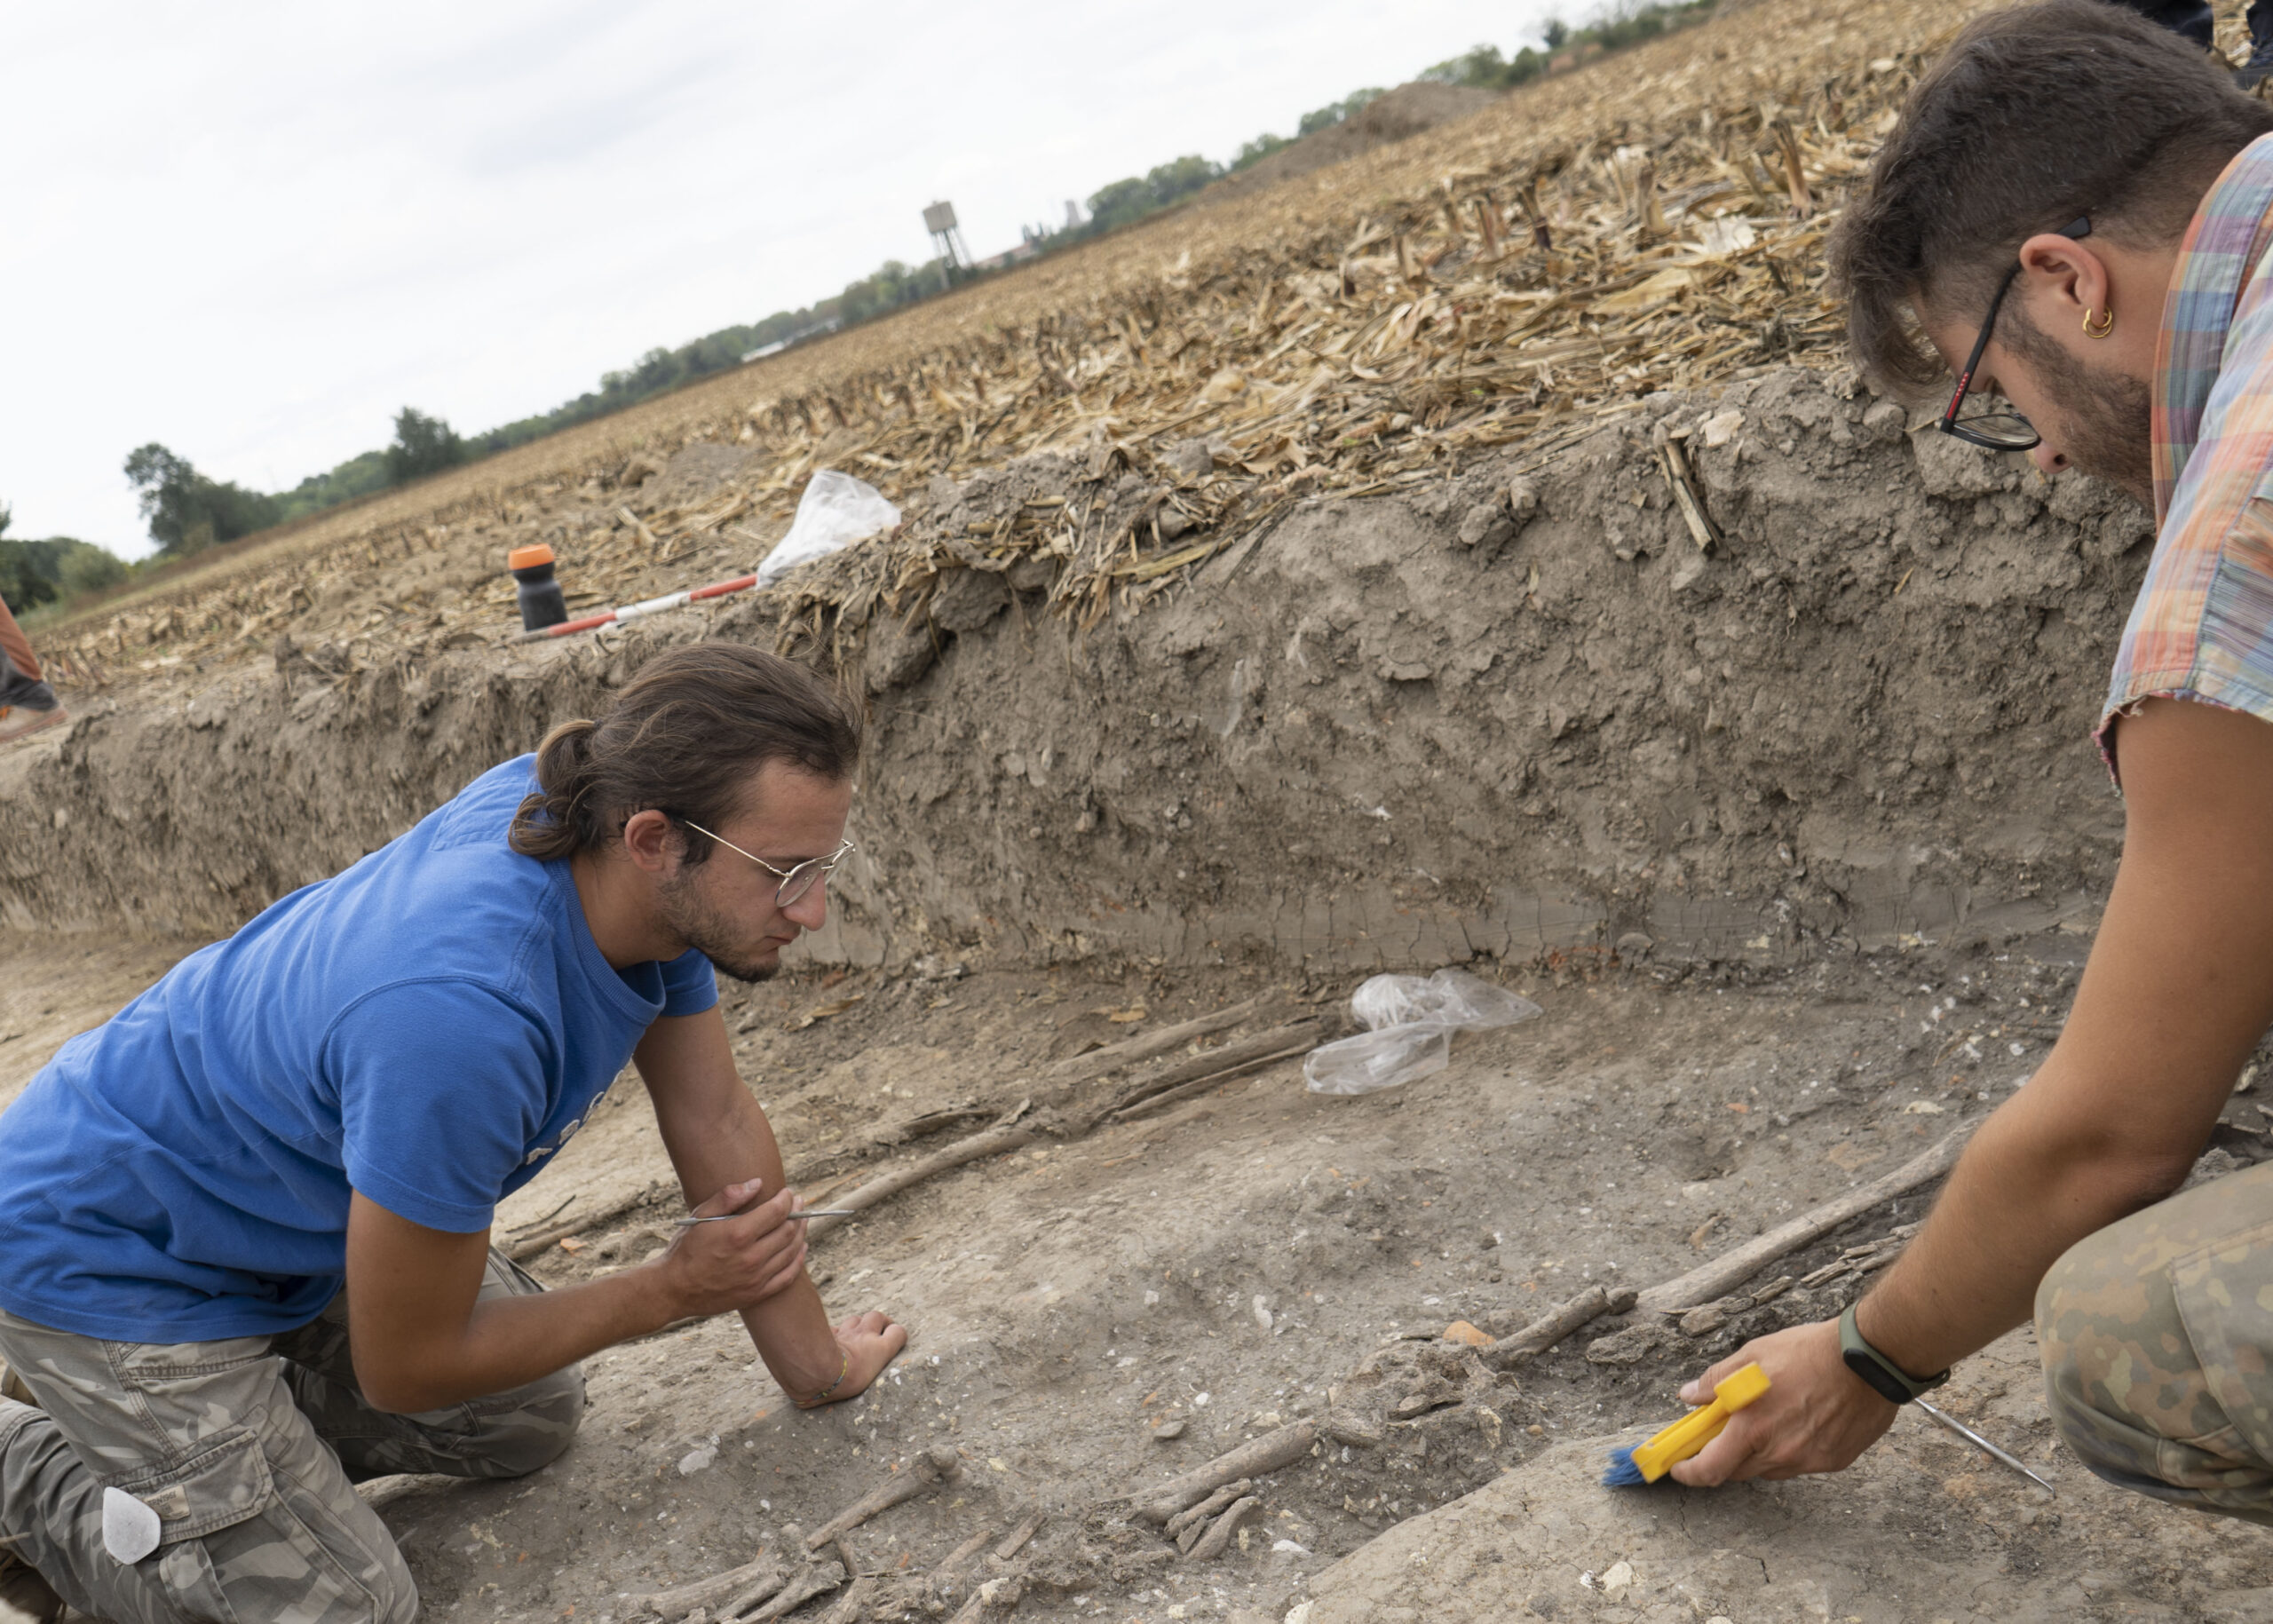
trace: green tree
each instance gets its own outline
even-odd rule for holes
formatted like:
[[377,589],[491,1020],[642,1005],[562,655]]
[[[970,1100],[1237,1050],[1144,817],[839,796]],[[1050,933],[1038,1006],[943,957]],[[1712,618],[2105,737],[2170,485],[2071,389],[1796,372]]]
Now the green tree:
[[1381,87],[1366,87],[1358,90],[1340,100],[1304,114],[1298,123],[1298,136],[1306,136],[1342,123],[1386,93]]
[[1130,177],[1107,184],[1085,201],[1094,230],[1101,232],[1141,217],[1149,208],[1149,194],[1143,178]]
[[445,420],[405,406],[395,419],[395,439],[385,453],[386,469],[392,482],[398,485],[454,467],[465,460],[465,449],[461,439]]
[[1570,38],[1571,30],[1567,25],[1558,18],[1550,18],[1542,26],[1540,36],[1548,52],[1559,51]]
[[122,582],[131,571],[124,562],[99,547],[67,536],[38,540],[9,539],[5,535],[13,515],[5,504],[0,504],[0,597],[14,613],[25,613],[42,605],[67,599]]
[[1243,144],[1232,160],[1229,169],[1235,172],[1245,169],[1292,144],[1288,139],[1267,132]]
[[150,534],[166,557],[187,556],[211,545],[238,538],[277,522],[279,505],[273,497],[202,475],[188,461],[154,441],[130,454],[123,465],[127,479],[138,489],[139,507]]
[[55,596],[51,585],[33,569],[26,543],[6,540],[5,533],[12,521],[12,508],[0,503],[0,598],[12,613],[22,614]]
[[1430,67],[1416,75],[1420,80],[1457,85],[1497,89],[1507,83],[1508,65],[1496,47],[1481,43],[1462,54]]

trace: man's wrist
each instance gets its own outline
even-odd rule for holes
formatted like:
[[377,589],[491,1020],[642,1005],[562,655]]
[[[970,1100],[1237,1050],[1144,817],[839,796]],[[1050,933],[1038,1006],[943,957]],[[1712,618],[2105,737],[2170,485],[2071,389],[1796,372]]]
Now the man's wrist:
[[818,1336],[806,1330],[792,1338],[782,1337],[779,1325],[768,1326],[763,1337],[753,1311],[744,1310],[743,1317],[758,1352],[779,1385],[794,1398],[807,1398],[841,1381],[846,1368],[846,1351],[824,1317],[820,1315]]
[[1906,1404],[1947,1382],[1951,1372],[1946,1369],[1928,1376],[1917,1376],[1873,1343],[1859,1327],[1859,1301],[1845,1309],[1838,1323],[1842,1361],[1859,1380],[1894,1405]]

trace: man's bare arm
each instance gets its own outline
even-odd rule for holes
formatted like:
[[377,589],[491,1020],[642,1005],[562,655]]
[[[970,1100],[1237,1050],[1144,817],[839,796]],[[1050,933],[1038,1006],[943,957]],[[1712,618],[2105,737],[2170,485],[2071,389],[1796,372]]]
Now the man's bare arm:
[[756,1189],[722,1191],[706,1210],[740,1215],[734,1221],[695,1226],[659,1259],[602,1279],[535,1295],[478,1301],[487,1254],[487,1232],[451,1233],[416,1224],[356,1193],[351,1198],[346,1268],[352,1358],[366,1398],[382,1409],[412,1414],[519,1387],[605,1348],[684,1318],[725,1311],[778,1293],[802,1274],[803,1224],[785,1221],[793,1201],[786,1191],[751,1206]]
[[[1886,1356],[1920,1377],[1942,1370],[2029,1318],[2040,1279],[2070,1245],[2176,1189],[2198,1155],[2241,1065],[2273,1018],[2273,725],[2197,701],[2157,701],[2119,725],[2128,824],[2119,872],[2068,1023],[2037,1075],[1979,1129],[1920,1235],[1858,1310],[1859,1328]],[[1883,1430],[1894,1411],[1841,1365],[1833,1325],[1798,1327],[1746,1346],[1683,1390],[1685,1399],[1743,1363],[1758,1359],[1777,1386],[1675,1476],[1691,1484],[1841,1469]]]
[[[781,1192],[786,1183],[781,1154],[765,1113],[738,1075],[721,1013],[716,1007],[699,1015],[657,1020],[635,1052],[635,1061],[653,1100],[659,1129],[690,1204],[704,1202],[731,1183],[757,1179],[767,1192]],[[802,1270],[779,1293],[742,1309],[744,1322],[760,1355],[783,1390],[799,1400],[826,1390],[833,1400],[859,1393],[906,1344],[907,1332],[880,1313],[861,1314],[832,1327],[818,1291]]]

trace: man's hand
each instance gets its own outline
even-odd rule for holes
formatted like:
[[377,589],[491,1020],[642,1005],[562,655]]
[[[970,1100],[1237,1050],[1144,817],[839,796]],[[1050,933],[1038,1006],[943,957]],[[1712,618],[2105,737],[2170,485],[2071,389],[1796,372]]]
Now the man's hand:
[[788,1288],[798,1279],[806,1257],[805,1224],[789,1218],[803,1202],[786,1188],[769,1200],[743,1210],[743,1205],[761,1192],[763,1178],[728,1185],[694,1209],[698,1218],[733,1214],[724,1222],[690,1224],[653,1264],[677,1311],[674,1318],[704,1317],[751,1307]]
[[1757,1362],[1772,1383],[1767,1393],[1732,1416],[1722,1432],[1697,1455],[1673,1467],[1670,1475],[1683,1485],[1703,1487],[1756,1477],[1778,1479],[1842,1470],[1889,1429],[1897,1407],[1872,1390],[1843,1364],[1837,1320],[1791,1327],[1749,1343],[1680,1390],[1682,1401],[1693,1406],[1709,1402],[1715,1384],[1746,1364]]
[[815,1408],[850,1398],[865,1390],[907,1344],[907,1331],[880,1311],[873,1311],[844,1319],[833,1328],[843,1361],[843,1377],[823,1397],[793,1394],[797,1408]]

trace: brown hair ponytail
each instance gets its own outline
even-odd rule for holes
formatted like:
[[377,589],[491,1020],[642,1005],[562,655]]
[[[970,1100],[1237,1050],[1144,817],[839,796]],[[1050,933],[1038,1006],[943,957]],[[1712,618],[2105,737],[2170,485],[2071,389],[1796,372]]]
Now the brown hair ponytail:
[[[618,836],[623,819],[642,809],[661,810],[677,820],[717,826],[737,812],[753,774],[770,761],[787,761],[818,777],[842,780],[857,766],[860,736],[855,713],[844,695],[798,664],[741,645],[709,642],[667,652],[649,661],[619,693],[602,718],[565,721],[548,733],[536,752],[537,791],[523,799],[510,830],[511,849],[541,860],[556,860],[602,847]],[[690,839],[686,861],[698,864],[709,855],[711,841]]]
[[548,733],[537,749],[536,772],[540,789],[526,797],[517,811],[509,839],[515,851],[543,860],[558,860],[597,842],[599,831],[590,823],[590,793],[592,779],[590,741],[599,725],[586,718],[561,723]]

